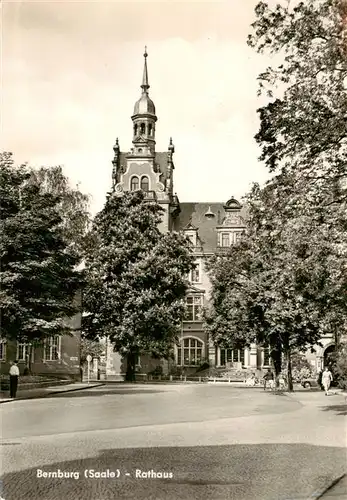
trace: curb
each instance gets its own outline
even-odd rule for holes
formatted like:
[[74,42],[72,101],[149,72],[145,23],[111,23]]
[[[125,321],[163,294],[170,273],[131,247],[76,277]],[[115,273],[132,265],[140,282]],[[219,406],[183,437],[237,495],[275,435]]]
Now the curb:
[[48,392],[44,394],[40,395],[32,396],[26,396],[20,397],[13,399],[4,400],[0,400],[0,404],[10,403],[16,401],[26,400],[37,399],[43,399],[43,398],[57,394],[80,391],[87,389],[101,386],[106,385],[103,383],[97,383],[99,384],[94,384],[89,386],[64,390]]
[[323,499],[326,494],[332,489],[341,481],[346,477],[346,473],[345,473],[340,476],[334,480],[333,480],[329,486],[326,486],[315,492],[306,500],[310,500],[314,499],[316,500]]

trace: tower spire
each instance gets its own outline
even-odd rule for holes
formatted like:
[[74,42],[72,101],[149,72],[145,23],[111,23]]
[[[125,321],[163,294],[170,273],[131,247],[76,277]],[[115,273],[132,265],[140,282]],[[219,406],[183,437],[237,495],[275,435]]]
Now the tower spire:
[[147,60],[148,55],[147,52],[147,48],[145,45],[144,60],[144,66],[142,83],[141,88],[143,89],[143,93],[147,93],[150,86],[148,83],[148,79]]

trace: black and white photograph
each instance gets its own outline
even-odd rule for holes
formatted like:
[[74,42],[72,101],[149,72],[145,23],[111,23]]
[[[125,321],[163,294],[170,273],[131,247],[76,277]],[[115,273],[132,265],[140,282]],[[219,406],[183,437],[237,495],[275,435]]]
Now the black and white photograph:
[[343,500],[347,498],[347,0],[126,0],[3,0],[1,4],[0,241],[0,400],[1,422],[0,500]]

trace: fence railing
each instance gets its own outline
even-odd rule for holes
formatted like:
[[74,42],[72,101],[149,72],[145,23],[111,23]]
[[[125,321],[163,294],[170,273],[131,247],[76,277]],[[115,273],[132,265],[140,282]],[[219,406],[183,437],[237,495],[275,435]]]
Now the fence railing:
[[[233,383],[237,382],[241,383],[245,382],[245,378],[229,377],[218,377],[191,375],[159,375],[140,373],[135,374],[135,381],[142,382],[169,382],[184,383],[188,382],[201,383],[215,383],[219,382],[228,383]],[[125,380],[126,373],[121,373],[114,375],[106,376],[103,372],[100,377],[97,377],[96,374],[91,373],[90,381],[98,381],[102,382],[113,381],[117,381],[121,382]],[[84,378],[85,381],[85,375]]]

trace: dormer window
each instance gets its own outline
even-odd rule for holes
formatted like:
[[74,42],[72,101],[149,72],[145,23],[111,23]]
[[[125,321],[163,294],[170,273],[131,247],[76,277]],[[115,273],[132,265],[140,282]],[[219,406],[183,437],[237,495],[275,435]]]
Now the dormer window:
[[186,232],[186,236],[188,237],[191,242],[191,243],[195,248],[196,244],[196,232],[194,231],[189,231],[191,232]]
[[135,191],[139,189],[139,180],[137,176],[133,176],[131,179],[130,184],[130,191]]
[[148,192],[149,190],[149,180],[147,176],[143,176],[141,179],[141,190]]
[[221,246],[224,247],[229,247],[230,245],[230,234],[228,233],[221,233]]

